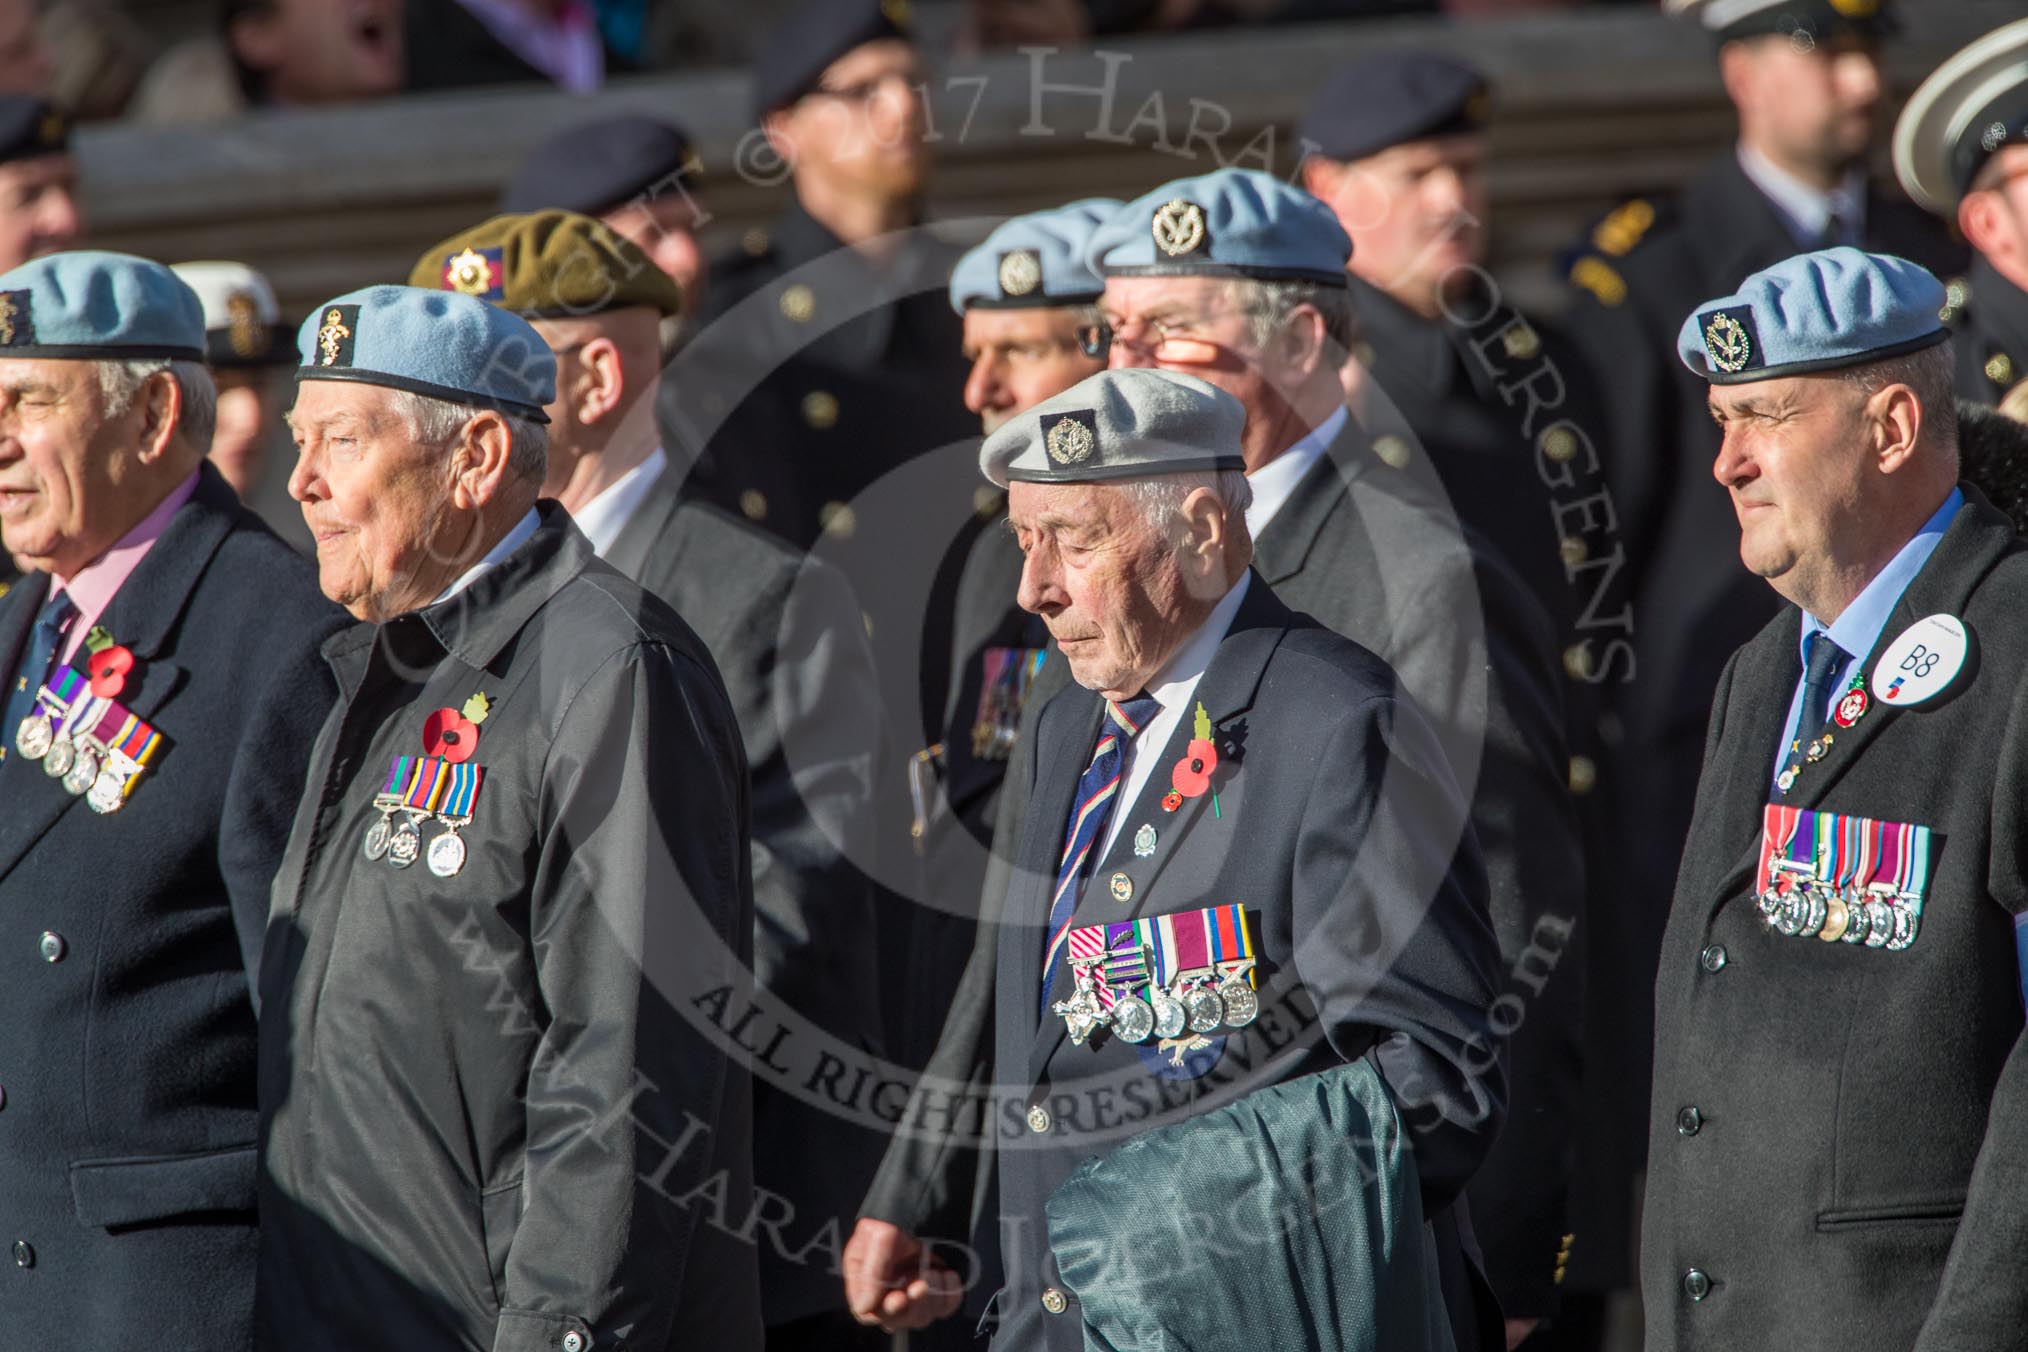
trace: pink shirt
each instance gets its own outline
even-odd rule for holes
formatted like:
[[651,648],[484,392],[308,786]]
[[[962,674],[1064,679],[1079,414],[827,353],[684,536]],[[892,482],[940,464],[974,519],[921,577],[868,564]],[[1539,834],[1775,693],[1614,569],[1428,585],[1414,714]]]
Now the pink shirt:
[[113,600],[117,592],[152,547],[178,509],[192,497],[200,475],[195,470],[134,527],[99,558],[68,579],[52,578],[50,596],[66,591],[79,610],[67,633],[60,660],[69,664],[88,633]]

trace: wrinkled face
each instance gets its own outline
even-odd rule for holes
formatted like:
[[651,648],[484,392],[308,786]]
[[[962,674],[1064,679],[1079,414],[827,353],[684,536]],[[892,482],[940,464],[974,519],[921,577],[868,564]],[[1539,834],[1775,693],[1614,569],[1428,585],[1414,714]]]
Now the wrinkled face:
[[963,354],[972,365],[964,390],[965,407],[980,416],[984,432],[991,434],[1013,416],[1105,369],[1105,358],[1089,355],[1080,344],[1078,310],[1056,307],[1014,309],[968,309],[963,320]]
[[681,289],[685,318],[697,314],[706,279],[705,259],[695,234],[700,214],[696,203],[681,191],[669,190],[643,202],[632,202],[607,212],[600,220],[641,249],[658,268],[675,280]]
[[74,247],[82,235],[84,222],[78,199],[74,163],[70,154],[43,155],[0,165],[0,269],[10,269],[24,262]]
[[1064,653],[1076,682],[1111,698],[1132,698],[1160,670],[1195,625],[1195,617],[1180,560],[1125,487],[1087,484],[1036,484],[1017,482],[1009,486],[1009,523],[1025,556],[1017,600],[1022,609],[1041,616]]
[[1728,85],[1744,116],[1751,116],[1782,158],[1841,173],[1864,160],[1871,145],[1883,95],[1883,81],[1874,47],[1848,39],[1819,45],[1774,34],[1726,46]]
[[784,111],[780,125],[791,146],[798,179],[810,175],[839,190],[877,199],[902,200],[917,196],[927,180],[929,160],[922,88],[926,77],[913,46],[899,39],[881,39],[853,49],[826,68],[815,90]]
[[94,362],[57,359],[9,359],[0,362],[0,537],[9,553],[66,578],[105,551],[143,514],[131,512],[138,469],[135,444],[145,416],[139,405],[123,414],[108,417]]
[[264,74],[268,93],[276,102],[298,104],[336,102],[397,93],[405,76],[402,0],[273,0],[268,8],[236,23],[229,41],[242,62]]
[[278,374],[268,369],[219,368],[214,374],[218,393],[216,428],[208,457],[244,501],[256,485],[271,446],[276,442],[281,426],[281,390]]
[[[1860,542],[1869,473],[1861,414],[1866,402],[1857,389],[1835,376],[1809,375],[1710,388],[1709,406],[1724,436],[1713,474],[1729,492],[1741,527],[1740,557],[1750,571],[1773,582],[1794,574],[1807,580],[1846,562]],[[1777,583],[1785,596],[1796,589]]]
[[300,504],[313,537],[323,593],[361,620],[381,621],[428,604],[442,588],[456,542],[442,541],[452,486],[452,467],[445,447],[417,443],[410,423],[396,411],[391,390],[349,381],[302,380],[288,418],[299,459],[289,481],[289,492]]
[[1486,144],[1483,135],[1468,134],[1408,142],[1344,165],[1320,164],[1309,174],[1311,188],[1333,211],[1354,242],[1350,269],[1361,278],[1418,309],[1427,309],[1435,298],[1461,285],[1486,254]]

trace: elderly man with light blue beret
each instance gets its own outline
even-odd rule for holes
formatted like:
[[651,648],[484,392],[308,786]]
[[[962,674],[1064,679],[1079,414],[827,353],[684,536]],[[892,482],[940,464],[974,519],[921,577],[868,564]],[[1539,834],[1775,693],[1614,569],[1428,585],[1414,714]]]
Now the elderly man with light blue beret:
[[302,323],[292,425],[299,458],[290,485],[314,537],[323,589],[358,621],[323,646],[340,697],[322,727],[275,887],[262,969],[261,1345],[290,1351],[388,1345],[554,1352],[759,1345],[756,1251],[735,1229],[751,1202],[751,1093],[747,1069],[713,1026],[750,974],[753,934],[747,771],[732,710],[705,647],[674,613],[604,563],[557,503],[539,500],[556,360],[527,321],[470,295],[378,285],[319,304]]
[[[1346,409],[1339,375],[1356,325],[1346,270],[1352,243],[1330,209],[1308,193],[1256,171],[1223,170],[1162,185],[1122,208],[1093,238],[1087,257],[1104,277],[1111,366],[1171,369],[1197,375],[1238,398],[1248,411],[1243,443],[1253,498],[1247,514],[1258,572],[1283,600],[1386,659],[1432,722],[1467,796],[1490,883],[1490,908],[1508,977],[1498,995],[1512,1068],[1511,1124],[1490,1147],[1446,1121],[1422,1138],[1423,1181],[1444,1224],[1466,1225],[1447,1205],[1468,1182],[1472,1225],[1484,1216],[1485,1259],[1496,1289],[1529,1289],[1568,1256],[1572,1238],[1564,1222],[1578,1090],[1583,975],[1572,946],[1583,908],[1585,866],[1571,790],[1560,669],[1550,617],[1497,550],[1454,514],[1426,457],[1414,454],[1407,428],[1376,436]],[[1499,1348],[1528,1329],[1502,1325],[1497,1309],[1457,1272],[1449,1287],[1461,1347]]]
[[0,1063],[0,1346],[247,1347],[252,1337],[257,1246],[254,980],[269,896],[317,729],[335,694],[317,646],[344,618],[318,591],[313,569],[250,516],[206,457],[216,407],[199,298],[165,266],[119,253],[58,253],[0,274],[0,542],[32,569],[0,597],[0,1015],[19,1035]]
[[1842,247],[1786,259],[1699,306],[1681,323],[1677,356],[1705,385],[1722,441],[1711,470],[1740,519],[1740,560],[1788,604],[1726,663],[1715,696],[1697,803],[1662,950],[1642,1256],[1643,1301],[1650,1352],[1808,1346],[1925,1352],[2017,1346],[2028,1323],[2028,1289],[2016,1277],[2028,1234],[2028,1042],[2022,1037],[2028,913],[2028,709],[2028,553],[2009,520],[1960,478],[1951,340],[1940,318],[1945,288],[1914,262]]
[[[1009,493],[1009,522],[1025,555],[1018,604],[1043,620],[1071,678],[1032,718],[1011,884],[976,950],[931,1072],[990,1084],[1004,1274],[994,1348],[1072,1352],[1091,1345],[1241,1349],[1272,1328],[1278,1347],[1451,1349],[1440,1286],[1422,1234],[1424,1195],[1441,1207],[1498,1128],[1505,1086],[1490,1014],[1499,968],[1477,849],[1439,740],[1379,657],[1286,605],[1253,567],[1242,403],[1194,374],[1128,368],[1100,373],[1014,417],[984,443],[981,472]],[[1278,1126],[1178,1141],[1213,1106],[1298,1083],[1297,1099],[1355,1064],[1372,1092],[1377,1131],[1413,1139],[1381,1261],[1342,1261],[1356,1219],[1290,1216],[1299,1238],[1220,1225],[1235,1196],[1256,1187],[1300,1213],[1314,1201],[1296,1178],[1312,1167],[1346,1178],[1373,1164],[1343,1131],[1321,1161],[1280,1155]],[[906,1210],[871,1210],[845,1260],[856,1312],[891,1328],[919,1325],[955,1304],[954,1275],[926,1256]],[[1097,1217],[1063,1190],[1094,1155],[1134,1214]],[[903,1207],[949,1191],[948,1164],[887,1193]],[[1195,1167],[1149,1169],[1144,1151],[1171,1152]]]

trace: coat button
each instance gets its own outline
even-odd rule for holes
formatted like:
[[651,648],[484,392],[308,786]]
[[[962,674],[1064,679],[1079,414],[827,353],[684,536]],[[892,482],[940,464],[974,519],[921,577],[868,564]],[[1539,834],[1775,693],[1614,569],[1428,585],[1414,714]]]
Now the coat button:
[[35,1261],[35,1253],[31,1245],[24,1241],[16,1241],[12,1246],[12,1255],[17,1267],[24,1269],[33,1268]]
[[1685,1295],[1693,1302],[1702,1301],[1709,1294],[1712,1287],[1711,1279],[1700,1269],[1692,1268],[1685,1274],[1682,1284]]
[[46,931],[40,936],[39,951],[44,961],[53,964],[62,961],[68,951],[66,941],[58,934],[52,931]]
[[576,1330],[570,1330],[564,1334],[560,1344],[562,1352],[584,1352],[588,1345],[587,1341],[583,1334]]
[[1725,967],[1728,960],[1727,952],[1722,945],[1714,944],[1703,949],[1700,955],[1700,964],[1705,972],[1715,974]]
[[1687,1138],[1694,1136],[1700,1131],[1702,1123],[1701,1111],[1695,1106],[1691,1105],[1682,1108],[1677,1115],[1676,1124],[1680,1135]]
[[1060,1315],[1067,1309],[1068,1303],[1065,1293],[1054,1287],[1044,1288],[1041,1298],[1041,1304],[1049,1314]]
[[1030,1107],[1027,1117],[1027,1122],[1031,1131],[1038,1134],[1047,1133],[1051,1125],[1051,1117],[1047,1109],[1038,1104]]

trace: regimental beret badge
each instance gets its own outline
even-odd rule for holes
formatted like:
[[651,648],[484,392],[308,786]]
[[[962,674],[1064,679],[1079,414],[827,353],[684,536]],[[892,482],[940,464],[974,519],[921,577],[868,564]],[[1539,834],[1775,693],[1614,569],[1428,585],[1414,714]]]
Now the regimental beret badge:
[[445,256],[440,288],[488,301],[500,301],[504,295],[503,250],[497,246],[479,250],[468,247],[458,254]]
[[1040,259],[1033,249],[1017,249],[1001,255],[996,279],[1004,296],[1011,297],[1022,297],[1034,292],[1043,280]]
[[317,336],[318,355],[315,365],[322,367],[350,367],[353,363],[353,354],[360,311],[359,305],[328,306],[324,311]]
[[1876,14],[1879,8],[1880,0],[1830,0],[1831,6],[1837,13],[1846,18],[1868,18]]
[[65,138],[67,128],[64,116],[53,111],[44,116],[38,128],[38,136],[42,145],[53,148],[62,144]]
[[28,290],[0,291],[0,346],[21,346],[35,343],[36,338],[32,315],[32,296]]
[[906,31],[910,29],[912,21],[911,7],[908,0],[881,0],[880,9],[884,17],[896,26]]
[[1199,204],[1183,199],[1174,199],[1159,207],[1153,215],[1151,226],[1154,240],[1159,250],[1167,257],[1180,257],[1194,252],[1206,244],[1207,232],[1204,210]]
[[1713,365],[1719,370],[1730,374],[1742,371],[1755,362],[1758,352],[1749,309],[1715,310],[1706,319],[1702,330],[1705,349]]
[[1066,466],[1078,464],[1088,459],[1096,449],[1095,414],[1089,411],[1073,411],[1058,416],[1045,428],[1044,442],[1049,458],[1057,464]]
[[246,291],[235,291],[229,295],[226,301],[228,328],[227,336],[229,345],[234,354],[244,359],[258,355],[264,346],[265,327],[261,321],[257,304],[254,297]]

